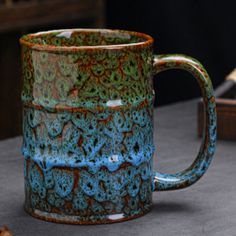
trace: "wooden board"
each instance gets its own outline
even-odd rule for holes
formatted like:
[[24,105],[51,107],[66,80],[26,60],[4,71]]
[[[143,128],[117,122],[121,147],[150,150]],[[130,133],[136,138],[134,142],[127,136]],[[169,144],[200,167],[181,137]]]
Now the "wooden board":
[[[216,89],[215,93],[216,99],[217,121],[217,135],[218,139],[229,140],[235,140],[236,142],[236,68],[231,74],[227,76],[225,82],[220,86]],[[198,135],[202,137],[203,125],[204,115],[203,108],[203,104],[201,99],[198,104]]]
[[35,26],[48,24],[58,22],[66,22],[74,20],[93,19],[95,20],[95,27],[103,26],[104,22],[104,6],[103,1],[99,0],[60,0],[40,1],[22,1],[6,5],[0,5],[0,31],[4,31],[15,30]]
[[71,28],[75,27],[90,28],[103,28],[105,23],[105,0],[0,0],[0,76],[0,108],[0,140],[18,135],[22,133],[21,123],[21,103],[20,94],[22,83],[21,83],[20,60],[20,54],[19,39],[21,35],[30,32],[32,32],[57,28]]

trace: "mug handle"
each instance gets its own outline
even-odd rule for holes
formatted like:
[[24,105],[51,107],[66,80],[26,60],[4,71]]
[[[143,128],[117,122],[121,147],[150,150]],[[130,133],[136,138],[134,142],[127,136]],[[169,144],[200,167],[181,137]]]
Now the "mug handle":
[[182,69],[187,71],[191,73],[197,81],[201,89],[205,111],[205,115],[204,122],[205,123],[202,143],[198,154],[195,160],[191,166],[184,170],[180,172],[173,174],[169,174],[154,172],[153,181],[153,191],[173,190],[187,187],[193,184],[200,179],[207,170],[212,159],[213,155],[215,151],[216,137],[216,111],[215,98],[213,94],[213,90],[211,81],[208,74],[202,65],[197,60],[185,55],[177,54],[170,55],[160,55],[154,56],[154,61],[153,66],[154,74],[167,70],[172,69]]

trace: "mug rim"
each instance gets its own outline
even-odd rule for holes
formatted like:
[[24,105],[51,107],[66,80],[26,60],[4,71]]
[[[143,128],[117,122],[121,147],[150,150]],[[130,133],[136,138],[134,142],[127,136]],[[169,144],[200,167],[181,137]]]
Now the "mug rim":
[[[73,28],[71,29],[62,29],[43,31],[28,34],[24,35],[20,38],[20,44],[28,47],[32,49],[37,50],[51,52],[76,52],[85,50],[88,51],[106,50],[135,49],[141,49],[143,48],[152,46],[154,40],[151,36],[147,34],[134,31],[123,30],[115,29],[105,29],[101,28],[101,29],[78,28]],[[69,46],[45,45],[43,44],[30,42],[30,39],[37,37],[39,37],[42,35],[54,33],[71,32],[71,31],[80,32],[99,32],[103,33],[126,34],[138,37],[144,39],[144,41],[140,42],[131,43],[117,44],[106,45],[84,46]]]

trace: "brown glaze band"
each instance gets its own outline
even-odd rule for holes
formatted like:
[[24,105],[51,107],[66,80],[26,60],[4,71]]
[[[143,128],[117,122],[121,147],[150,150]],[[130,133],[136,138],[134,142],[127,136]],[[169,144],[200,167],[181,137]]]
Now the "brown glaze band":
[[62,30],[48,31],[31,34],[26,35],[21,38],[20,40],[20,44],[32,49],[47,52],[69,52],[69,53],[81,51],[86,51],[86,53],[92,53],[97,51],[106,50],[119,50],[123,49],[132,50],[137,50],[142,49],[148,47],[152,47],[154,41],[152,37],[146,34],[132,31],[120,30],[98,29],[82,29],[81,32],[99,32],[120,34],[124,33],[126,34],[135,36],[139,38],[145,39],[145,41],[143,42],[132,43],[122,44],[107,45],[87,46],[62,46],[48,45],[38,44],[30,42],[30,39],[37,37],[39,37],[45,34],[56,33],[58,33],[66,31],[79,31],[76,29],[65,29],[67,30]]
[[145,215],[152,210],[151,209],[145,210],[140,214],[137,214],[132,216],[128,216],[121,219],[113,220],[109,219],[107,220],[103,220],[97,221],[99,220],[93,221],[73,221],[62,219],[60,220],[55,218],[51,218],[46,216],[42,216],[35,213],[31,211],[28,211],[26,207],[24,205],[24,211],[33,217],[42,220],[54,223],[66,224],[79,225],[91,225],[104,224],[108,224],[119,223],[127,221],[138,218]]

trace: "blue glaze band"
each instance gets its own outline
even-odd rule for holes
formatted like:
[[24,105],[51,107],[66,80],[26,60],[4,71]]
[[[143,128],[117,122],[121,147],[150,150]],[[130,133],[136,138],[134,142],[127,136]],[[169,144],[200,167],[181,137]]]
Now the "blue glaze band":
[[197,81],[201,89],[205,108],[205,124],[204,135],[200,149],[196,159],[190,167],[185,170],[175,174],[167,174],[163,173],[155,172],[153,178],[153,191],[166,190],[172,190],[184,188],[189,186],[193,184],[201,178],[208,168],[211,162],[213,155],[215,151],[216,139],[216,112],[215,99],[213,94],[213,90],[212,86],[211,81],[206,71],[202,65],[196,60],[190,57],[183,55],[174,55],[163,55],[155,56],[154,61],[154,72],[157,73],[167,70],[172,69],[182,69],[187,71],[191,73]]
[[[152,112],[149,106],[138,109],[132,109],[117,111],[111,120],[112,111],[108,110],[101,112],[72,113],[66,112],[60,112],[54,113],[27,107],[24,108],[24,141],[22,147],[22,153],[25,158],[31,158],[44,172],[56,167],[80,168],[85,167],[92,173],[97,173],[102,167],[106,167],[110,172],[115,171],[124,163],[128,163],[134,166],[139,166],[145,162],[149,162],[152,158],[154,151],[152,131],[153,130],[152,117]],[[107,119],[105,126],[104,119]]]

